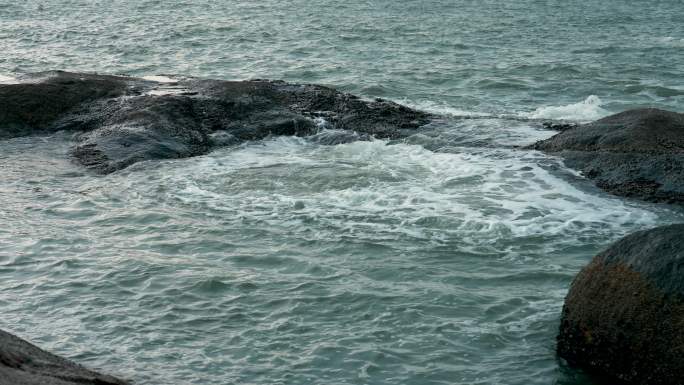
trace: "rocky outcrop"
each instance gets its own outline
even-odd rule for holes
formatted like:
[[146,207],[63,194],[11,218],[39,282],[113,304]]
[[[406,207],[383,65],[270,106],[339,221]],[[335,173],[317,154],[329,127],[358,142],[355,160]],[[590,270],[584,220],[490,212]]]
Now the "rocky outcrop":
[[[203,154],[218,146],[265,138],[270,135],[313,135],[323,126],[333,129],[354,131],[353,135],[346,136],[350,141],[356,137],[399,138],[406,136],[431,120],[429,115],[392,102],[379,99],[368,101],[323,86],[263,80],[243,81],[206,80],[189,78],[175,80],[166,78],[163,82],[137,78],[60,72],[49,72],[25,76],[18,84],[0,84],[0,139],[65,130],[71,130],[79,133],[73,155],[77,161],[89,168],[102,173],[116,171],[141,160],[179,158]],[[335,140],[342,140],[344,136],[337,135]]]
[[670,385],[681,384],[684,377],[684,298],[684,223],[635,233],[622,239],[597,256],[576,277],[567,296],[563,310],[557,348],[558,354],[570,363],[630,384]]
[[81,77],[76,74],[61,72],[41,73],[26,77],[22,84],[0,84],[0,139],[23,136],[41,132],[59,130],[61,126],[54,124],[58,119],[65,116],[68,112],[76,110],[77,107],[87,105],[101,99],[120,97],[127,93],[127,83],[129,79],[109,76],[89,76]]
[[15,336],[0,330],[0,385],[127,385],[127,382],[110,376],[97,373],[70,361],[47,352]]
[[538,142],[532,146],[535,149],[561,156],[568,166],[582,171],[585,176],[594,180],[599,187],[617,195],[640,198],[649,201],[676,203],[684,203],[684,114],[656,109],[637,109],[626,111],[591,123],[567,129],[549,139]]

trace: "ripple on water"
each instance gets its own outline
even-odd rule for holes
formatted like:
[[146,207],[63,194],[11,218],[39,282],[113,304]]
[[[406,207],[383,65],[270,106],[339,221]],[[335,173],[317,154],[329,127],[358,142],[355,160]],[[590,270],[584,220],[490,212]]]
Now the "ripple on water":
[[537,2],[384,2],[380,1],[252,2],[184,1],[167,8],[160,2],[41,2],[30,0],[3,4],[0,44],[6,54],[0,62],[0,87],[28,72],[59,69],[155,76],[160,93],[180,92],[172,83],[182,75],[230,79],[271,78],[326,84],[367,97],[379,96],[445,115],[425,131],[401,141],[374,141],[325,146],[303,138],[277,138],[227,148],[199,158],[141,163],[106,177],[91,175],[69,161],[71,134],[0,141],[0,302],[4,309],[2,328],[12,330],[46,348],[93,367],[134,379],[139,384],[359,384],[590,384],[590,380],[556,362],[553,343],[563,298],[573,275],[603,246],[627,232],[684,219],[679,211],[609,196],[552,157],[516,148],[553,134],[536,128],[540,119],[590,120],[630,107],[650,106],[681,110],[684,56],[671,54],[682,47],[681,1],[635,2],[569,1],[542,8]]
[[[572,381],[557,365],[553,352],[553,338],[565,291],[575,271],[603,245],[632,230],[681,219],[680,213],[649,204],[629,201],[604,194],[553,159],[539,153],[495,146],[469,147],[454,131],[492,129],[481,138],[532,139],[541,134],[520,121],[491,118],[442,124],[434,132],[402,141],[379,140],[324,146],[303,138],[275,138],[228,148],[192,159],[144,163],[104,177],[69,173],[78,166],[63,162],[55,175],[53,162],[42,162],[40,158],[65,156],[69,137],[4,141],[5,171],[11,189],[3,190],[4,212],[15,226],[0,232],[0,266],[4,287],[0,300],[7,307],[6,325],[17,332],[32,332],[47,347],[95,366],[122,368],[120,373],[143,383],[170,381],[192,383],[298,383],[333,377],[337,382],[412,383],[546,383],[549,378]],[[37,185],[51,193],[42,201],[16,192]],[[429,150],[438,141],[449,144]]]

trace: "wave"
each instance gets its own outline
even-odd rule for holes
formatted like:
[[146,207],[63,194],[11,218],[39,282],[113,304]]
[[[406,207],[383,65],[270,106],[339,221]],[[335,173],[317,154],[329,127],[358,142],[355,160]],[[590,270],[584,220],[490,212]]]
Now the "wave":
[[0,75],[0,84],[14,84],[18,83],[18,80],[16,78],[2,75]]
[[493,114],[481,112],[460,109],[449,105],[443,102],[438,102],[426,100],[418,101],[413,101],[405,99],[397,100],[395,102],[409,107],[415,109],[439,115],[454,117],[479,118],[496,118],[497,116]]
[[165,76],[159,75],[151,75],[147,76],[143,76],[141,77],[142,79],[154,82],[161,83],[177,83],[178,81],[179,80],[175,79]]
[[684,47],[684,38],[678,38],[671,36],[666,36],[664,37],[659,37],[655,38],[655,42],[660,44],[663,45],[671,47]]
[[419,110],[447,117],[472,119],[496,119],[524,121],[544,119],[557,120],[565,120],[583,122],[587,122],[597,120],[610,115],[611,112],[601,107],[604,103],[597,95],[590,95],[583,101],[566,105],[558,106],[545,106],[536,108],[533,112],[492,113],[467,110],[451,106],[443,102],[438,102],[425,100],[421,101],[401,100],[397,100],[396,102]]
[[603,102],[597,95],[591,95],[581,102],[560,106],[550,106],[540,107],[530,113],[522,113],[521,116],[532,119],[543,119],[566,120],[578,121],[583,122],[596,120],[604,117],[610,114],[610,112],[602,108]]

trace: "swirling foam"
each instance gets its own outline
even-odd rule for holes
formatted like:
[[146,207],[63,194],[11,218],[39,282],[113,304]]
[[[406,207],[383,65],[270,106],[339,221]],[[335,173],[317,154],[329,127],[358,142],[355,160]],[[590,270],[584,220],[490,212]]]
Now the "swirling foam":
[[[301,138],[281,137],[231,150],[220,150],[208,156],[174,163],[159,176],[177,199],[190,205],[199,205],[221,212],[238,210],[243,218],[259,219],[273,215],[276,219],[290,210],[298,200],[305,204],[304,212],[322,228],[335,229],[329,236],[359,231],[370,226],[374,233],[392,233],[425,239],[447,239],[449,233],[458,233],[474,247],[502,237],[519,237],[565,235],[594,237],[620,233],[627,227],[655,226],[657,215],[616,197],[596,193],[588,183],[583,190],[568,180],[577,178],[576,174],[569,172],[559,174],[548,170],[549,159],[540,154],[514,150],[476,149],[455,153],[430,151],[419,145],[393,144],[379,140],[328,146],[314,145]],[[145,183],[134,175],[117,183],[137,186]],[[310,231],[310,223],[301,229]],[[170,186],[186,186],[180,189]]]

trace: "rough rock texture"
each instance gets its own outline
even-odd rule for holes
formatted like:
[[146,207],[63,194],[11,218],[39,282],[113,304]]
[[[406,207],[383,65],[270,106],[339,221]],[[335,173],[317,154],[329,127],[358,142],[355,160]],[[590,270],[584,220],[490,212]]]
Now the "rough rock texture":
[[121,169],[141,160],[179,158],[203,154],[218,146],[265,138],[270,135],[294,135],[303,136],[316,134],[322,125],[332,129],[354,131],[353,135],[337,135],[333,141],[372,137],[381,138],[400,138],[408,135],[417,128],[430,122],[430,115],[384,100],[366,101],[324,86],[291,84],[268,80],[236,81],[204,80],[189,78],[159,82],[136,78],[61,72],[57,71],[35,74],[24,77],[19,84],[0,84],[0,139],[64,130],[80,132],[73,154],[78,161],[87,167],[104,174]]
[[594,179],[598,186],[614,194],[638,198],[650,201],[677,203],[684,203],[684,114],[656,109],[636,109],[626,111],[591,123],[567,129],[549,139],[534,143],[533,148],[546,152],[557,154],[564,158],[567,165],[582,171],[587,178]]
[[684,276],[684,223],[638,232],[624,238],[596,257],[576,277],[568,294],[563,310],[557,348],[558,354],[570,363],[626,383],[637,384],[684,384]]
[[76,384],[85,385],[126,385],[128,382],[109,376],[100,374],[86,369],[77,364],[44,351],[33,345],[15,336],[0,330],[0,385],[72,385]]
[[578,127],[578,124],[574,123],[560,122],[543,122],[542,124],[542,128],[547,130],[560,131],[564,131]]
[[80,77],[75,74],[60,72],[56,73],[39,73],[29,79],[23,84],[0,84],[0,135],[0,139],[27,135],[38,132],[60,129],[54,123],[58,118],[80,106],[104,98],[121,97],[126,91],[126,78],[120,78],[108,76],[96,76]]

